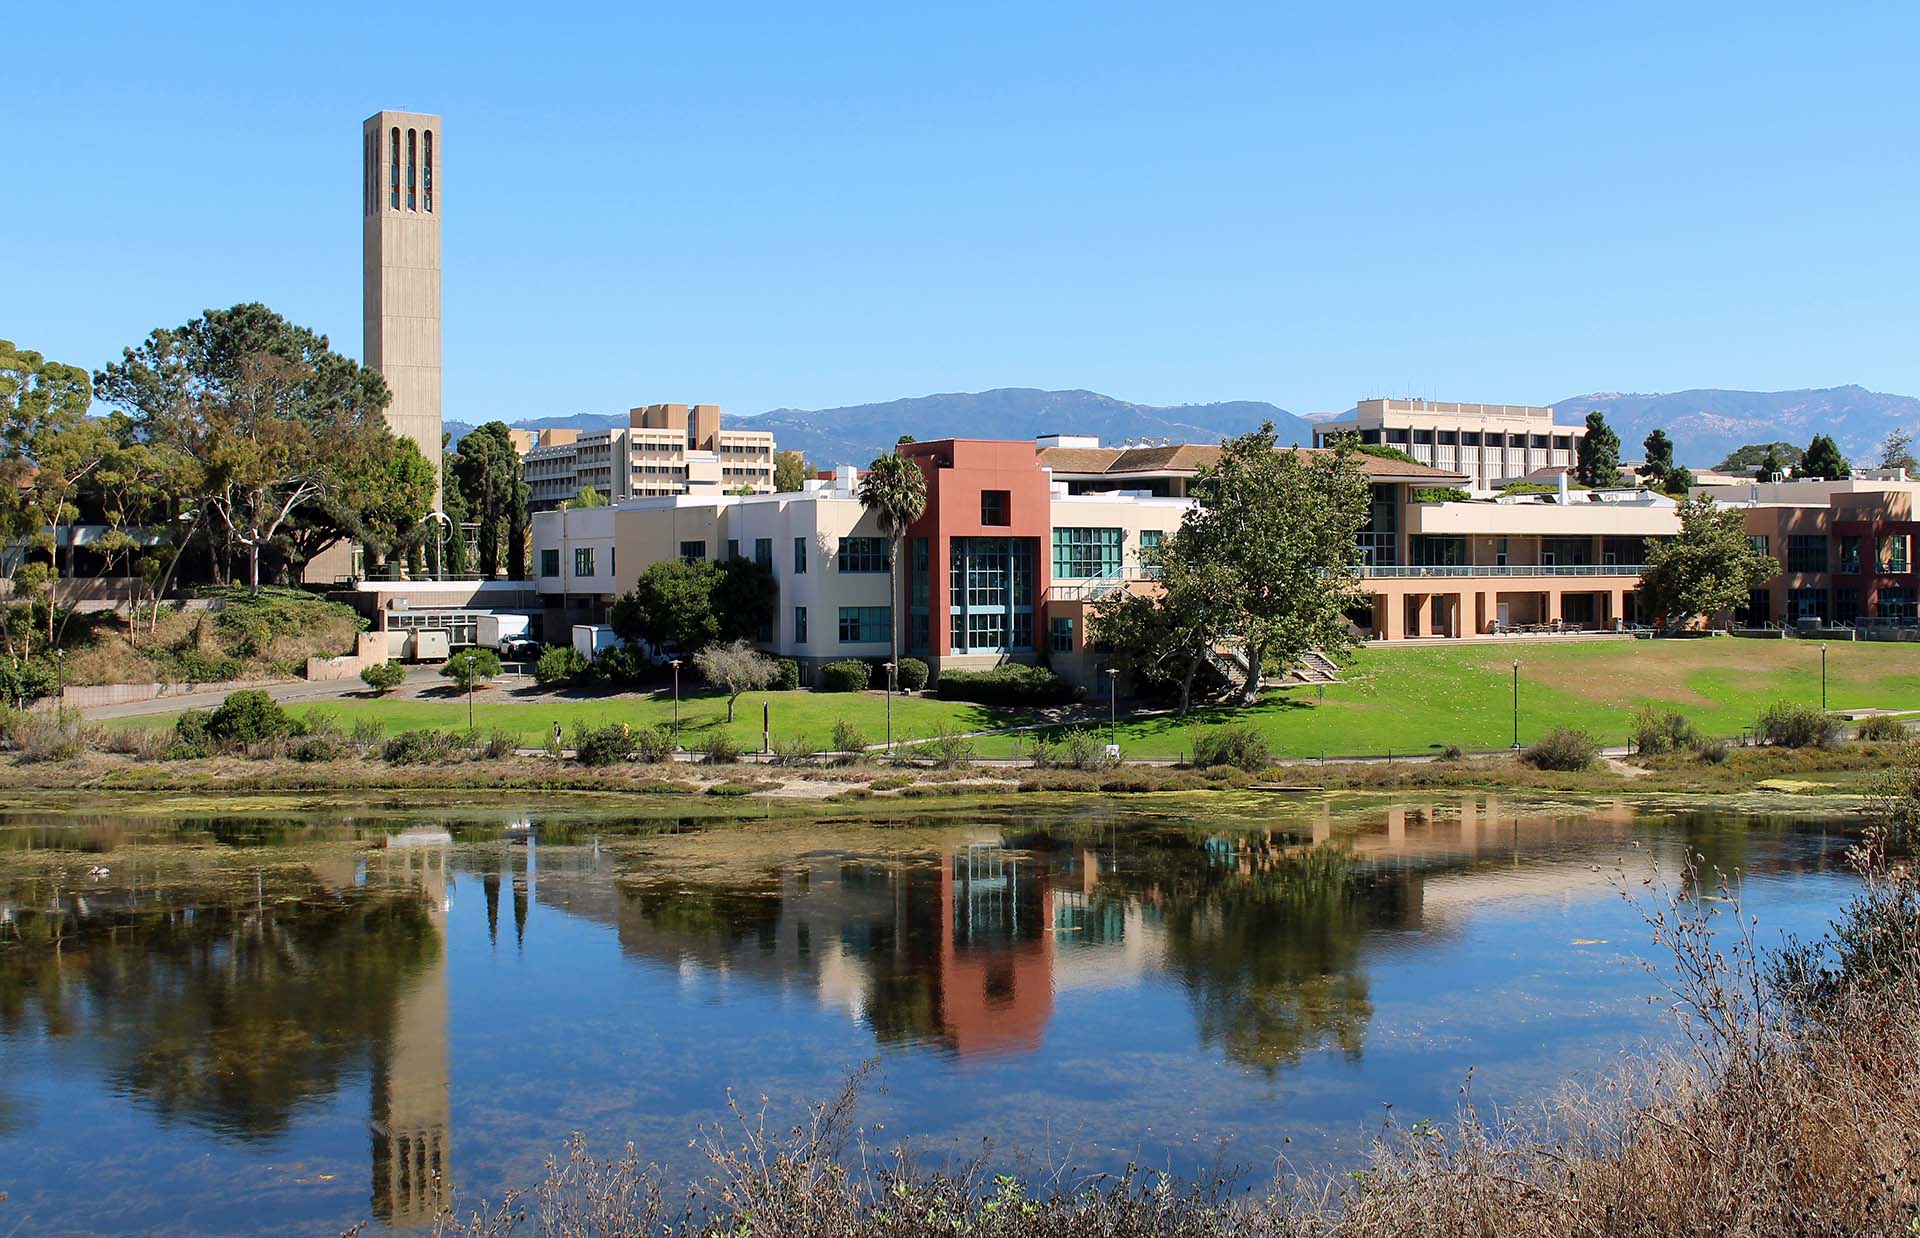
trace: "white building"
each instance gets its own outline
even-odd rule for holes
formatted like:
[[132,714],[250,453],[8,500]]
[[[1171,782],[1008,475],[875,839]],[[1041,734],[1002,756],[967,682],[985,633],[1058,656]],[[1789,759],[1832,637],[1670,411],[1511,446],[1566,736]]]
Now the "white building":
[[523,475],[529,487],[529,506],[534,510],[553,509],[590,486],[608,501],[687,494],[718,494],[745,489],[757,493],[772,493],[775,440],[770,432],[720,428],[721,413],[717,405],[658,404],[630,410],[628,428],[584,432],[574,429],[547,430],[523,456]]
[[1584,425],[1556,425],[1552,408],[1390,399],[1361,400],[1352,414],[1313,425],[1314,446],[1323,447],[1342,435],[1356,435],[1361,443],[1395,448],[1408,453],[1422,465],[1466,475],[1469,489],[1482,494],[1496,490],[1503,479],[1522,478],[1539,470],[1574,466]]

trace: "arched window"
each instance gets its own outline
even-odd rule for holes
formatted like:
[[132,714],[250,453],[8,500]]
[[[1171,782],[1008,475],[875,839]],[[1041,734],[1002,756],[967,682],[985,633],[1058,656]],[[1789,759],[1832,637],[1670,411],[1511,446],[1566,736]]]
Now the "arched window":
[[416,209],[417,159],[417,131],[410,128],[407,132],[407,178],[406,182],[407,194],[407,209],[412,210]]
[[423,132],[424,149],[423,154],[423,197],[424,209],[429,212],[433,212],[434,134],[430,129]]
[[389,170],[390,202],[390,209],[398,209],[400,205],[399,172],[401,155],[400,150],[400,132],[397,126],[391,129]]

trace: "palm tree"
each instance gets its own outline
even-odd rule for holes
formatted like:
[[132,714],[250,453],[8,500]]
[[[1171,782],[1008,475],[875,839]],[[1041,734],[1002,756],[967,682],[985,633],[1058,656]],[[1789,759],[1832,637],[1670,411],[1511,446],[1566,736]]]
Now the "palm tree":
[[[859,486],[858,497],[864,509],[875,515],[881,531],[888,539],[888,569],[890,604],[890,640],[891,664],[898,671],[899,619],[896,606],[899,596],[897,573],[898,552],[908,529],[925,511],[927,498],[925,477],[918,465],[896,451],[873,460]],[[890,691],[894,675],[890,672],[888,682]]]

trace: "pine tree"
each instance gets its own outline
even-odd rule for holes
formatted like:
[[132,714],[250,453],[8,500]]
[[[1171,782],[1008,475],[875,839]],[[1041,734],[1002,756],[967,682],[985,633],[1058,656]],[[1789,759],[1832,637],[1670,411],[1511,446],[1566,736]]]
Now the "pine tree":
[[1620,443],[1617,435],[1608,425],[1602,413],[1596,410],[1588,413],[1586,420],[1586,433],[1579,442],[1574,473],[1576,480],[1589,487],[1600,488],[1620,485],[1621,479],[1619,464]]

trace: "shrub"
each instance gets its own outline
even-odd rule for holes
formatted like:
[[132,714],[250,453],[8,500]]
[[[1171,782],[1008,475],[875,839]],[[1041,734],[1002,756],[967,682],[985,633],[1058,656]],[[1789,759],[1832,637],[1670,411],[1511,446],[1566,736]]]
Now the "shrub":
[[715,784],[706,788],[706,794],[718,797],[742,797],[752,793],[757,789],[756,784],[730,781]]
[[1756,733],[1763,742],[1777,746],[1793,748],[1827,747],[1837,742],[1842,727],[1839,721],[1814,705],[1779,702],[1763,710],[1756,721]]
[[836,721],[832,735],[832,750],[848,761],[856,760],[864,754],[867,746],[865,737],[860,728],[847,719]]
[[975,751],[975,742],[972,736],[941,727],[925,748],[930,751],[939,767],[946,769],[964,769],[971,765]]
[[499,729],[491,730],[484,738],[469,736],[469,742],[477,756],[490,760],[500,760],[514,755],[518,751],[519,743],[518,736],[511,732]]
[[470,647],[456,652],[440,667],[439,676],[449,679],[462,691],[468,691],[501,674],[502,666],[498,655],[494,650],[478,647]]
[[1580,771],[1590,768],[1599,754],[1599,744],[1589,733],[1575,728],[1559,727],[1549,732],[1534,743],[1525,753],[1525,760],[1540,770],[1563,772]]
[[229,694],[207,719],[206,734],[216,748],[230,750],[269,740],[284,738],[293,734],[299,729],[292,718],[263,690],[246,690]]
[[360,673],[360,677],[367,686],[383,696],[398,688],[403,682],[406,676],[405,668],[401,664],[393,662],[386,662],[366,666]]
[[935,689],[940,698],[1000,706],[1039,706],[1071,703],[1083,698],[1084,692],[1047,668],[1010,663],[985,671],[954,670],[942,672]]
[[309,721],[303,733],[286,745],[286,754],[296,761],[307,763],[338,760],[348,752],[348,742],[344,733],[331,721]]
[[213,756],[215,744],[208,728],[212,715],[209,711],[189,710],[179,715],[174,726],[173,744],[168,751],[169,759],[192,759]]
[[916,658],[907,657],[900,660],[896,667],[896,683],[899,688],[906,691],[919,691],[925,687],[930,677],[930,671],[926,662]]
[[669,761],[677,745],[675,738],[668,728],[657,726],[646,726],[631,730],[632,753],[645,763],[654,764]]
[[1272,762],[1271,749],[1265,737],[1253,725],[1235,724],[1202,730],[1194,737],[1193,764],[1198,767],[1229,766],[1252,772],[1266,769]]
[[356,721],[349,735],[349,742],[357,752],[363,755],[367,752],[373,750],[382,743],[384,736],[384,727],[377,721],[370,719],[361,719]]
[[596,767],[622,763],[629,759],[635,748],[634,738],[628,727],[616,723],[597,727],[585,726],[576,727],[573,744],[577,759],[584,765]]
[[586,675],[593,666],[586,658],[570,646],[550,646],[545,648],[535,663],[534,678],[539,685],[547,687],[557,686]]
[[1696,758],[1707,764],[1723,764],[1728,760],[1730,753],[1729,745],[1723,740],[1710,740],[1701,744],[1696,751]]
[[1677,711],[1649,706],[1638,710],[1632,718],[1630,735],[1635,749],[1642,753],[1656,753],[1677,752],[1698,746],[1700,739],[1691,722],[1682,714]]
[[1420,487],[1413,490],[1411,501],[1419,503],[1467,502],[1471,497],[1468,491],[1455,487]]
[[619,685],[643,682],[653,677],[655,670],[635,647],[620,644],[603,650],[593,660],[587,672],[591,677],[604,683]]
[[817,673],[817,690],[824,692],[855,692],[865,690],[871,682],[872,670],[867,662],[856,659],[848,659],[829,663],[820,667]]
[[813,744],[804,736],[795,736],[775,741],[773,747],[776,761],[780,766],[793,767],[810,764],[814,754]]
[[7,738],[23,760],[30,762],[67,762],[76,760],[86,751],[87,733],[76,715],[60,712],[38,712],[8,711]]
[[17,664],[10,658],[0,664],[0,704],[27,704],[52,695],[58,690],[58,672],[56,667],[43,658],[34,658]]
[[114,731],[100,731],[97,737],[98,746],[104,751],[132,757],[138,760],[149,761],[163,758],[171,748],[172,737],[169,732],[137,727]]
[[1095,731],[1084,728],[1076,728],[1065,735],[1056,749],[1055,760],[1058,765],[1078,770],[1094,770],[1104,768],[1110,763],[1106,755],[1104,739]]
[[1857,725],[1856,734],[1857,738],[1863,741],[1878,742],[1897,742],[1905,739],[1908,732],[1900,718],[1889,715],[1875,715],[1860,720]]
[[1460,745],[1454,744],[1441,745],[1435,759],[1445,762],[1456,762],[1464,759],[1464,752]]
[[467,754],[463,739],[453,733],[431,729],[402,732],[387,739],[381,748],[381,758],[388,764],[401,765],[442,764],[460,760]]
[[737,762],[742,754],[741,746],[729,731],[715,729],[703,738],[698,747],[706,764],[732,764]]
[[800,687],[799,666],[796,660],[789,658],[777,658],[776,662],[775,675],[769,686],[773,690],[796,690]]

